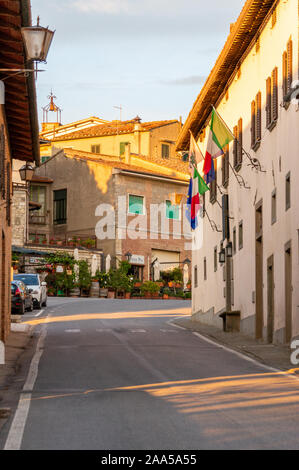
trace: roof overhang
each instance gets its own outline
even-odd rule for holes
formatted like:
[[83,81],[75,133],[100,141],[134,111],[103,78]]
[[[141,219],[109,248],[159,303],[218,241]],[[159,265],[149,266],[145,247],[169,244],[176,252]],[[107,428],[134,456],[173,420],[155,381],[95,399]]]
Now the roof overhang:
[[191,110],[178,138],[176,150],[188,150],[190,139],[189,129],[197,139],[201,130],[210,116],[212,109],[212,105],[216,106],[219,100],[225,92],[231,78],[237,71],[245,54],[269,13],[277,2],[277,0],[247,0],[236,22],[232,28],[231,32],[209,76],[195,102]]
[[[4,72],[0,72],[0,79],[5,83],[5,115],[8,131],[11,157],[16,159],[35,162],[38,166],[40,161],[39,140],[39,131],[36,98],[36,93],[34,73],[29,73],[27,77],[23,74],[12,75],[14,73]],[[29,0],[0,0],[0,68],[7,69],[32,69],[33,65],[31,61],[27,62],[21,33],[21,27],[31,25],[31,9]]]

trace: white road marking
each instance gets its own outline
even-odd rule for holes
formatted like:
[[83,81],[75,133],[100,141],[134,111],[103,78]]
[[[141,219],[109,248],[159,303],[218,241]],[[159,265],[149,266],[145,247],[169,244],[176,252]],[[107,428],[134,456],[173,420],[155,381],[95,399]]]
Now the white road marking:
[[68,329],[64,331],[67,333],[79,333],[82,331],[79,329]]
[[172,329],[160,329],[161,332],[166,333],[173,333],[177,334],[178,332],[176,330]]
[[38,313],[33,316],[37,317],[40,316],[44,311],[43,309],[38,312],[36,312]]
[[34,356],[31,362],[29,372],[20,397],[18,405],[5,445],[4,450],[20,450],[26,422],[27,419],[31,401],[31,396],[37,376],[39,363],[41,357],[44,349],[44,343],[47,332],[47,325],[43,325]]
[[142,329],[133,329],[129,331],[132,333],[146,333],[146,330]]
[[[288,374],[288,373],[280,369],[275,368],[262,363],[240,352],[223,345],[212,340],[204,336],[197,332],[191,332],[196,336],[205,341],[219,348],[229,352],[243,359],[256,365],[272,372],[283,374],[287,377],[292,378],[296,380],[299,380],[298,376],[292,374]],[[191,331],[172,322],[176,319],[183,318],[185,317],[177,317],[167,322],[167,323],[172,325],[178,328],[187,331]]]

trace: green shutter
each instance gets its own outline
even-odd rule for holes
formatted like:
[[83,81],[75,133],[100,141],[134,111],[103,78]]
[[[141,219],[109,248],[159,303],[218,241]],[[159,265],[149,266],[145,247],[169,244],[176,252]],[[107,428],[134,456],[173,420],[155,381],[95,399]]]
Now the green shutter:
[[169,219],[175,220],[179,220],[180,206],[176,205],[172,205],[171,201],[167,200],[166,203],[166,217]]
[[129,195],[129,213],[134,214],[142,214],[144,213],[143,208],[144,198],[141,196]]

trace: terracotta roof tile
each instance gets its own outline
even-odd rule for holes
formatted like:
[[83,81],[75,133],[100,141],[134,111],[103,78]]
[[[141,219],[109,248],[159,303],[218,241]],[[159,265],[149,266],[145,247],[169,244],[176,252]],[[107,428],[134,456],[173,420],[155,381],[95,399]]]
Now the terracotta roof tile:
[[134,132],[135,125],[139,125],[140,131],[148,131],[152,129],[164,126],[170,124],[178,122],[177,120],[151,121],[153,122],[138,123],[135,119],[130,121],[112,121],[111,123],[99,125],[84,129],[79,130],[60,137],[56,137],[53,141],[60,141],[76,139],[102,136],[120,134],[126,134]]

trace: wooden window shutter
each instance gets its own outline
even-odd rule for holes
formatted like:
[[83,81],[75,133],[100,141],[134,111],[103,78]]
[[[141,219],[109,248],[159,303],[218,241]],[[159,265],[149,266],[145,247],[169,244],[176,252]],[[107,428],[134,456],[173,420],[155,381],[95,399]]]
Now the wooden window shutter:
[[292,41],[291,38],[288,42],[287,47],[287,90],[288,92],[291,88],[292,83],[293,79],[293,59],[292,61],[293,53],[293,48]]
[[238,126],[235,126],[233,130],[234,136],[235,138],[233,142],[233,164],[235,168],[237,165],[237,148],[238,130]]
[[276,121],[278,118],[278,69],[277,67],[273,70],[272,75],[272,91],[271,106],[272,110],[271,111],[272,117],[272,121]]
[[256,105],[255,101],[252,101],[251,106],[251,146],[252,148],[255,146],[256,140],[256,126],[255,122],[256,112]]
[[266,81],[266,126],[269,127],[271,123],[272,119],[272,115],[271,90],[271,77],[268,77]]
[[227,145],[225,149],[224,154],[222,158],[222,185],[223,187],[227,187],[229,182],[229,145]]
[[7,177],[6,182],[7,182],[6,195],[6,218],[8,226],[12,225],[11,224],[11,177],[10,166],[9,161],[6,166]]
[[287,57],[287,53],[286,50],[283,54],[282,61],[282,79],[283,95],[284,97],[287,93],[287,64],[288,62]]
[[256,140],[259,141],[261,140],[261,92],[259,92],[256,97]]
[[242,118],[240,118],[238,122],[238,135],[237,154],[237,164],[238,166],[242,164],[242,152],[243,142],[242,123]]
[[6,188],[5,187],[5,137],[4,126],[2,123],[0,130],[0,193],[3,200],[5,197],[5,192]]

